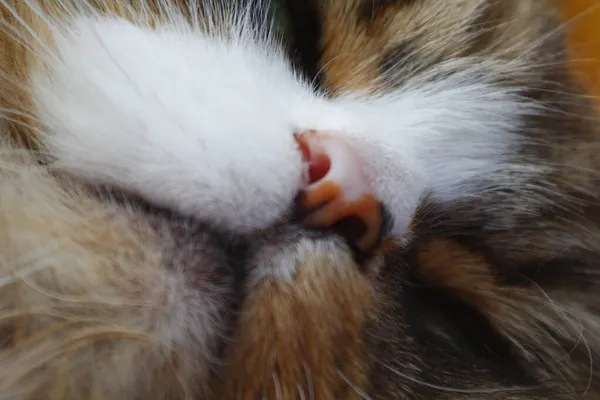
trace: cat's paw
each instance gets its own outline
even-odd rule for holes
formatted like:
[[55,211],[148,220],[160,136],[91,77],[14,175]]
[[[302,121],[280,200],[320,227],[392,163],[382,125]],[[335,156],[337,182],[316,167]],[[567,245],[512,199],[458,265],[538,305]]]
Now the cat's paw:
[[333,134],[310,131],[295,135],[300,147],[306,167],[303,187],[300,191],[298,205],[305,225],[314,228],[334,228],[344,235],[358,250],[367,251],[377,243],[383,228],[382,207],[364,173],[362,165],[354,150],[340,137]]

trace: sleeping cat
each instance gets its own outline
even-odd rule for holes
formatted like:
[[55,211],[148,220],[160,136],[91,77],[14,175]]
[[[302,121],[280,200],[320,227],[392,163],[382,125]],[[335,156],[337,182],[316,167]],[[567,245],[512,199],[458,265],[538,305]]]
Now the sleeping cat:
[[595,360],[600,353],[600,281],[599,135],[594,107],[569,72],[563,30],[552,6],[543,0],[255,0],[0,0],[0,125],[2,140],[0,179],[0,399],[577,399],[600,399],[600,385]]

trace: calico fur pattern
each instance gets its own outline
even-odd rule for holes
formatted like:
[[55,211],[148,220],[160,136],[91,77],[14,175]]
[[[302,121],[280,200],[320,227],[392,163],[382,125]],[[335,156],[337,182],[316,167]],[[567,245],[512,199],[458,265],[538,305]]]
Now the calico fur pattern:
[[[600,399],[600,379],[594,362],[600,354],[600,282],[599,131],[593,106],[570,75],[563,34],[553,8],[544,0],[288,0],[291,29],[296,33],[288,53],[297,73],[316,85],[324,100],[352,108],[355,94],[381,100],[383,109],[397,111],[388,100],[421,80],[438,87],[451,79],[473,83],[467,93],[500,98],[499,107],[521,106],[523,122],[515,132],[517,148],[483,138],[512,124],[477,124],[481,136],[468,136],[475,143],[495,143],[503,157],[478,177],[476,190],[463,181],[440,189],[437,180],[420,195],[402,241],[392,227],[372,256],[358,262],[340,237],[311,232],[278,215],[277,223],[248,238],[198,216],[199,209],[171,206],[171,199],[131,187],[126,163],[109,179],[98,182],[85,172],[84,161],[56,162],[65,142],[47,140],[49,130],[60,136],[38,101],[61,77],[36,81],[55,65],[47,50],[61,46],[58,25],[80,15],[97,19],[118,17],[151,30],[181,24],[232,39],[242,33],[249,42],[271,43],[281,39],[253,30],[268,10],[261,3],[181,0],[0,0],[0,127],[4,142],[0,159],[0,390],[0,399],[419,399]],[[243,230],[226,213],[218,222]],[[436,110],[422,110],[425,119]],[[454,142],[457,149],[470,143]]]

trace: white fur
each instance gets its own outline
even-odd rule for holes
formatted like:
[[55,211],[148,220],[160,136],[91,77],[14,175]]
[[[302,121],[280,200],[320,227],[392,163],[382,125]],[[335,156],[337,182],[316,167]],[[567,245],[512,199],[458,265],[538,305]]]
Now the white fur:
[[297,271],[298,265],[305,264],[311,260],[323,260],[328,259],[332,261],[330,264],[337,267],[340,275],[346,272],[349,266],[356,265],[350,251],[340,242],[332,240],[317,240],[313,238],[302,238],[299,240],[283,246],[279,243],[268,243],[260,248],[260,251],[248,262],[252,266],[247,285],[251,287],[267,279],[272,278],[281,283],[291,283]]
[[150,201],[243,233],[264,227],[285,216],[301,183],[302,164],[292,133],[306,129],[330,130],[346,136],[359,153],[363,166],[377,193],[395,217],[395,233],[403,234],[421,197],[427,190],[444,201],[476,193],[478,182],[501,165],[515,150],[519,114],[526,110],[514,94],[495,85],[476,70],[477,66],[439,79],[418,78],[392,93],[375,97],[351,93],[332,100],[316,93],[295,74],[276,45],[240,29],[234,38],[210,36],[180,23],[155,31],[125,21],[81,17],[55,37],[61,61],[50,62],[50,73],[37,73],[32,81],[38,115],[48,128],[47,146],[57,158],[56,166],[90,181],[114,184],[139,193]]

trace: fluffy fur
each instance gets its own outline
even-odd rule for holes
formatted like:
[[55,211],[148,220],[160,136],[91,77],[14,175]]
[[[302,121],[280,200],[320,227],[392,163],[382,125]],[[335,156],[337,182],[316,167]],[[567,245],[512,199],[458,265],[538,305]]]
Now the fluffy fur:
[[[0,321],[3,369],[0,373],[0,398],[309,398],[518,398],[600,398],[594,363],[600,344],[596,299],[600,216],[597,209],[598,133],[591,108],[569,73],[561,31],[550,6],[543,0],[389,1],[328,0],[286,2],[294,38],[279,36],[265,2],[172,1],[0,0],[3,137],[0,212]],[[355,257],[342,238],[332,233],[314,233],[293,221],[294,205],[304,170],[293,134],[309,128],[340,135],[353,146],[390,220],[379,247],[367,257]]]
[[[403,91],[373,97],[350,92],[331,102],[307,85],[291,68],[281,47],[266,35],[259,36],[244,16],[235,17],[236,10],[229,10],[238,21],[223,32],[206,33],[173,12],[166,24],[152,29],[144,21],[70,16],[49,26],[56,50],[50,54],[41,72],[32,72],[34,108],[47,133],[41,139],[55,159],[56,167],[92,182],[111,184],[133,191],[150,201],[239,232],[265,228],[286,215],[301,183],[302,163],[292,133],[308,129],[328,130],[351,138],[354,145],[361,149],[362,160],[379,196],[394,215],[398,235],[404,233],[423,193],[429,189],[446,200],[453,200],[471,190],[519,148],[518,138],[514,134],[520,127],[522,116],[532,112],[529,100],[519,98],[513,90],[496,84],[490,70],[501,75],[519,67],[519,61],[496,66],[456,60],[441,65],[407,83]],[[455,146],[456,141],[470,141],[470,146]]]

